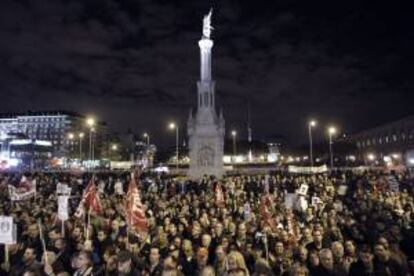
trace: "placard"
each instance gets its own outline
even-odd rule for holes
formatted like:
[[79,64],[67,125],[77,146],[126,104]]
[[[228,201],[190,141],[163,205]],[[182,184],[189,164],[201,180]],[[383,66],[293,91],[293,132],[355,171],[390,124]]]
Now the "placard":
[[395,192],[399,192],[400,188],[399,190],[399,183],[395,176],[391,175],[388,178],[388,182],[390,190]]
[[287,193],[285,196],[285,208],[289,209],[293,209],[294,207],[294,206],[296,199],[296,194],[292,193]]
[[347,192],[348,186],[344,185],[340,185],[337,190],[337,194],[343,196],[345,196]]
[[309,186],[306,184],[301,184],[300,188],[297,190],[297,194],[301,195],[306,196],[308,191]]
[[58,196],[58,218],[63,221],[68,219],[69,218],[68,205],[68,201],[69,197],[67,196]]
[[312,196],[312,200],[311,205],[315,207],[316,208],[318,208],[320,203],[322,203],[322,200],[318,197],[314,196],[313,198]]
[[0,243],[3,244],[13,244],[16,240],[16,233],[12,233],[17,231],[12,229],[17,227],[13,224],[13,217],[0,216]]

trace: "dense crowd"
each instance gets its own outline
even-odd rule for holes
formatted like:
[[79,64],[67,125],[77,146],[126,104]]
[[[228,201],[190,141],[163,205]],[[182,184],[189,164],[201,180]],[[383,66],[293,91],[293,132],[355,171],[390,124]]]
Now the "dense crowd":
[[[96,174],[96,183],[103,210],[102,214],[90,216],[90,226],[88,230],[87,216],[78,218],[73,215],[82,197],[83,192],[90,179],[90,175],[79,176],[64,174],[36,174],[27,176],[37,181],[37,192],[35,198],[11,202],[7,190],[7,184],[18,185],[21,175],[0,175],[0,216],[12,216],[17,225],[17,243],[7,246],[9,260],[5,261],[5,247],[1,244],[0,257],[2,261],[0,275],[83,275],[204,275],[396,275],[414,275],[414,219],[413,206],[414,180],[409,173],[395,175],[399,182],[398,191],[389,186],[389,176],[378,172],[336,172],[330,175],[292,175],[280,172],[269,176],[260,175],[250,176],[246,175],[230,176],[219,180],[207,176],[195,183],[184,178],[174,178],[167,175],[155,176],[142,174],[138,183],[148,224],[148,232],[137,232],[127,226],[124,204],[125,196],[130,178],[130,174]],[[56,187],[57,183],[67,183],[72,189],[70,203],[71,217],[62,224],[57,215]],[[296,193],[304,182],[308,187],[306,194],[294,196],[294,204],[287,204],[287,197]],[[46,253],[39,233],[39,224],[43,231]]]

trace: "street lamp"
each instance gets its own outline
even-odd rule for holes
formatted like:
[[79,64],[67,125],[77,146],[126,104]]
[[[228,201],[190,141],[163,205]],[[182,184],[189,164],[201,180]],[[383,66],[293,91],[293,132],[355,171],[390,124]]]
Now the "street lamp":
[[150,143],[150,137],[148,133],[146,131],[143,135],[144,138],[146,138],[147,146],[148,147]]
[[316,125],[316,121],[312,120],[311,120],[308,125],[309,137],[309,143],[310,159],[310,166],[313,167],[313,151],[312,134],[312,127],[315,127]]
[[82,158],[82,139],[84,138],[84,134],[85,133],[81,132],[79,134],[79,159],[81,162]]
[[92,132],[94,131],[95,119],[91,117],[89,118],[87,118],[86,123],[89,128],[89,160],[92,160],[94,153],[93,154],[92,139]]
[[70,147],[69,152],[70,157],[72,154],[73,147],[72,140],[74,139],[74,135],[73,133],[69,133],[68,135],[68,139],[70,142],[69,149]]
[[176,132],[176,169],[178,170],[179,153],[179,129],[178,125],[177,125],[173,122],[169,124],[169,129],[174,130],[175,128]]
[[332,137],[337,131],[335,127],[330,127],[328,128],[329,142],[330,159],[330,163],[331,171],[333,168],[333,150],[332,146],[333,142],[332,141]]
[[231,132],[233,143],[233,162],[235,162],[236,156],[236,140],[237,132],[234,130],[231,131]]

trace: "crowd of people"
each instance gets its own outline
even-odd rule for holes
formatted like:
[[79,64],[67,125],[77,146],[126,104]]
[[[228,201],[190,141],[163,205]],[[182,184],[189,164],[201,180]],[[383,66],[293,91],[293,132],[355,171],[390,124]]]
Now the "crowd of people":
[[[276,173],[269,175],[236,175],[217,179],[205,176],[202,180],[195,182],[182,177],[142,174],[137,182],[147,221],[147,231],[136,231],[128,226],[124,202],[131,177],[129,173],[117,174],[108,173],[95,175],[95,181],[102,206],[102,213],[79,217],[73,216],[92,175],[40,174],[27,175],[27,179],[36,179],[37,189],[35,197],[19,201],[10,201],[7,185],[19,186],[21,175],[9,174],[0,175],[0,216],[12,216],[17,226],[17,242],[0,248],[1,267],[0,275],[22,275],[26,276],[49,275],[74,275],[78,276],[97,275],[200,275],[204,276],[223,275],[227,276],[270,275],[414,275],[414,196],[413,176],[407,172],[394,175],[399,187],[390,186],[390,176],[377,172],[337,172],[330,174],[303,175],[284,173]],[[56,187],[58,183],[67,183],[72,189],[69,203],[70,217],[62,224],[58,217]],[[305,193],[297,193],[303,183],[307,185]]]

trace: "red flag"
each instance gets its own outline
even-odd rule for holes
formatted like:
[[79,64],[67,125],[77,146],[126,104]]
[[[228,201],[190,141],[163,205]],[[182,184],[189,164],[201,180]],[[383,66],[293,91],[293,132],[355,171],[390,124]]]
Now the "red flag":
[[263,224],[269,226],[272,228],[274,227],[274,223],[270,209],[272,205],[272,200],[270,196],[271,195],[265,195],[261,197],[260,208],[260,212],[262,219]]
[[94,181],[94,177],[92,177],[88,185],[85,190],[80,203],[75,214],[75,216],[80,217],[84,214],[84,208],[90,209],[92,214],[93,213],[97,215],[101,213],[102,212],[102,208],[97,190]]
[[215,190],[215,194],[216,204],[218,206],[223,206],[225,202],[224,197],[223,191],[221,185],[221,183],[217,183]]
[[128,226],[134,229],[138,232],[148,232],[148,223],[145,214],[144,206],[141,202],[141,198],[136,181],[132,173],[128,189],[127,195],[125,203],[125,207],[126,215]]

